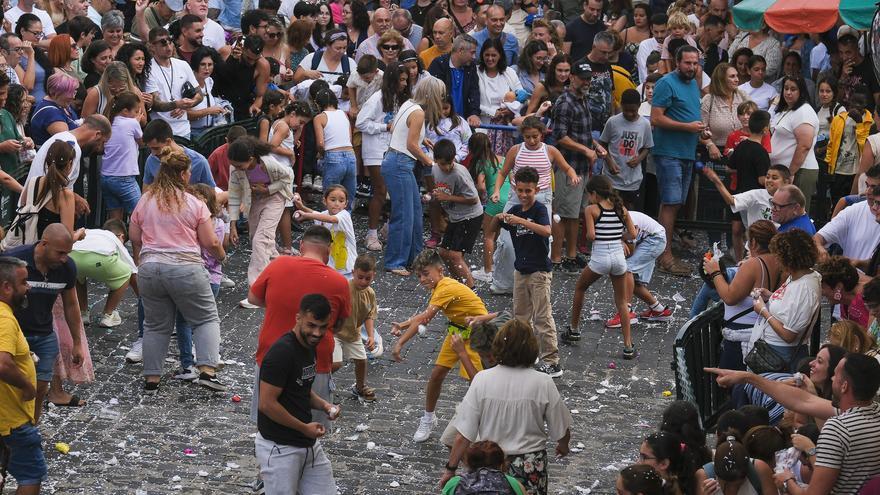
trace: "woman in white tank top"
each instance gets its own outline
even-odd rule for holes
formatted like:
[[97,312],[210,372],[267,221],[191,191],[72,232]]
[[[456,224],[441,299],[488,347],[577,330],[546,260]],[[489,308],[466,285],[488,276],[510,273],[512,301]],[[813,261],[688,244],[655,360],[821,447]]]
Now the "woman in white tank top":
[[332,185],[339,184],[346,188],[348,199],[348,210],[353,208],[356,191],[356,184],[357,164],[352,143],[352,132],[350,120],[345,112],[338,109],[338,101],[335,94],[329,88],[318,92],[315,99],[316,103],[323,111],[315,117],[314,122],[316,145],[319,155],[323,153],[323,184],[325,188]]
[[424,140],[426,122],[434,128],[442,117],[441,110],[443,98],[446,92],[445,83],[433,77],[427,77],[415,86],[412,99],[405,102],[400,108],[392,123],[390,146],[382,162],[381,172],[391,199],[391,210],[385,256],[385,270],[398,275],[407,276],[411,273],[405,268],[410,265],[423,246],[423,214],[419,188],[414,175],[414,169],[419,161],[426,166],[432,166],[432,159],[422,151],[421,146]]
[[[288,105],[282,112],[281,117],[274,121],[270,127],[267,140],[272,148],[270,155],[283,165],[291,168],[291,176],[295,178],[295,173],[293,168],[295,160],[295,133],[293,128],[297,126],[296,122],[298,118],[294,112],[294,105]],[[281,241],[281,254],[289,255],[293,253],[291,216],[294,204],[292,200],[285,200],[284,208],[278,230]]]

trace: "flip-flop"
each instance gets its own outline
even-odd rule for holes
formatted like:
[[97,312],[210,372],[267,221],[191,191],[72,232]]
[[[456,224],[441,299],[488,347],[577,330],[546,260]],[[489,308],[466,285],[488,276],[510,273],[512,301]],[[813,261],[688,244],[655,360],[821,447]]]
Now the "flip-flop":
[[62,407],[82,407],[86,405],[86,402],[81,400],[77,395],[72,395],[70,401],[67,403],[60,403],[52,402],[55,406]]

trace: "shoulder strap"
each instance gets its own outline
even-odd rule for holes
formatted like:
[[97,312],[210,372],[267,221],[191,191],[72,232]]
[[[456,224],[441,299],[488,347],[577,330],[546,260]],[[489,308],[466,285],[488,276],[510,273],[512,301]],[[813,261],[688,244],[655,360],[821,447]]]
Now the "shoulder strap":
[[311,61],[311,70],[317,70],[319,66],[323,56],[324,50],[322,49],[317,50],[319,51],[314,52],[313,57]]
[[765,274],[767,279],[769,282],[769,269],[764,260],[758,256],[757,259],[760,262],[762,271],[761,272],[761,287],[765,288],[770,289],[770,287],[764,284],[765,280]]
[[751,485],[757,493],[762,493],[762,484],[761,480],[754,463],[754,459],[750,459],[747,471],[747,476]]
[[341,59],[342,71],[345,74],[350,74],[351,72],[349,62],[349,58],[346,53],[345,55],[343,55]]
[[506,478],[515,495],[524,495],[520,487],[519,481],[515,478],[509,475],[505,475]]

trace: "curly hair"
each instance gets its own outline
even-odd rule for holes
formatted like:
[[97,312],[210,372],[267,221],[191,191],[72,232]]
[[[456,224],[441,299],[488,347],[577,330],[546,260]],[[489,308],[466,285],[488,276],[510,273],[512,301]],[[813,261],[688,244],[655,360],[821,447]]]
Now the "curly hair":
[[822,275],[822,284],[834,289],[838,284],[842,284],[844,290],[848,292],[853,291],[859,283],[859,275],[857,270],[846,257],[840,256],[833,256],[825,261],[818,264],[815,269]]
[[155,200],[160,211],[173,214],[179,212],[181,207],[184,203],[185,192],[189,192],[189,187],[183,178],[183,173],[191,167],[191,160],[182,149],[168,146],[163,148],[158,157],[160,161],[160,167],[154,182],[145,188],[145,196],[149,196]]
[[[124,63],[128,69],[130,74],[136,83],[139,89],[144,90],[151,71],[151,63],[152,57],[147,47],[143,43],[135,42],[127,42],[117,52],[115,60],[119,61]],[[144,58],[144,66],[141,74],[136,74],[131,62],[131,58],[139,51]]]
[[811,237],[805,231],[798,229],[794,229],[789,231],[777,234],[770,242],[770,252],[778,257],[783,266],[789,271],[809,269],[815,265],[818,257],[818,251]]
[[533,366],[539,354],[538,342],[533,333],[531,326],[525,321],[515,319],[504,324],[498,332],[492,344],[492,354],[498,364],[510,367],[525,368]]
[[630,493],[639,493],[645,495],[657,495],[670,492],[664,486],[664,481],[660,474],[651,466],[643,464],[636,464],[625,467],[621,470],[619,475],[625,490]]

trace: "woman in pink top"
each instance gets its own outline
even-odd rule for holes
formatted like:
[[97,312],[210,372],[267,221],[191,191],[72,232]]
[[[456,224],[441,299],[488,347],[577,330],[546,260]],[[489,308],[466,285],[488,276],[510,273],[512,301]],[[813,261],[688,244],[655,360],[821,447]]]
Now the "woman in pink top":
[[215,377],[219,358],[220,328],[215,300],[201,255],[202,246],[220,261],[226,257],[216,233],[206,204],[187,191],[191,173],[189,157],[179,149],[165,147],[159,156],[161,165],[154,183],[147,187],[132,215],[129,233],[138,269],[139,288],[144,307],[143,360],[146,392],[157,391],[170,337],[175,325],[177,310],[192,325],[194,343],[197,351],[196,364],[199,370],[198,384],[214,391],[225,391],[226,387]]
[[868,327],[871,316],[863,298],[863,291],[864,285],[858,271],[847,258],[840,256],[833,256],[818,264],[816,269],[822,277],[821,286],[822,295],[833,305],[840,304],[840,318],[854,321],[864,327]]

